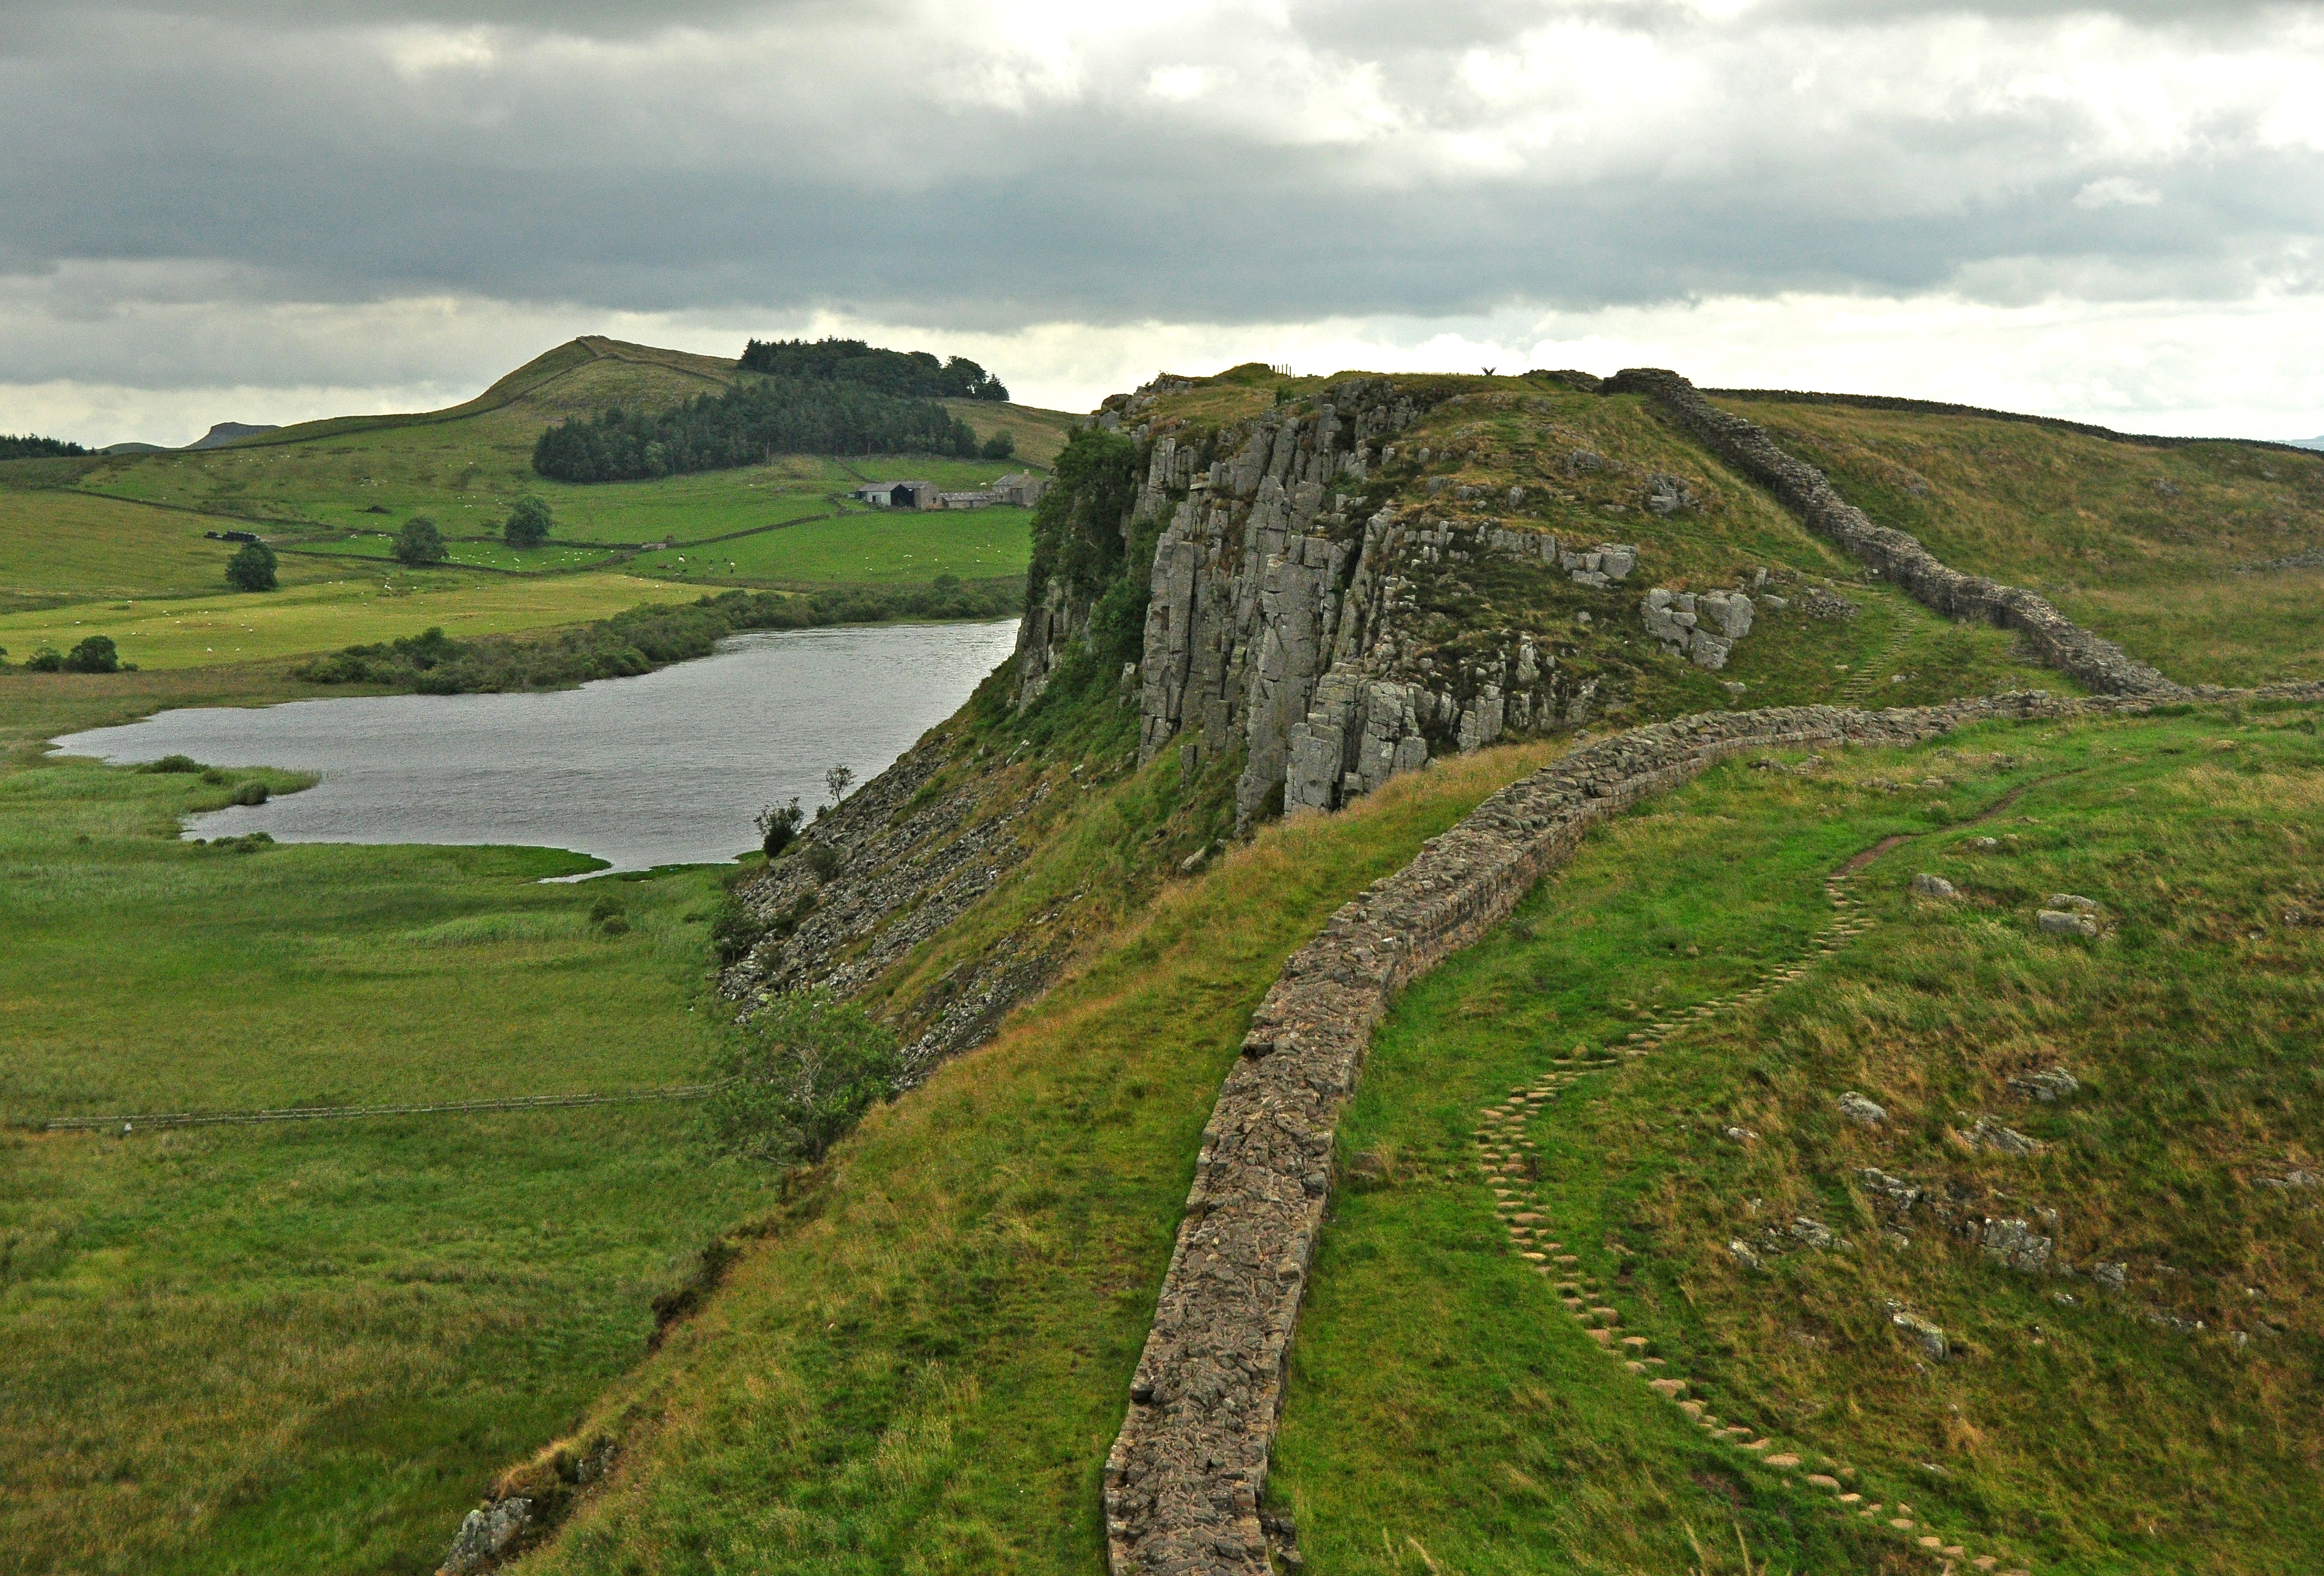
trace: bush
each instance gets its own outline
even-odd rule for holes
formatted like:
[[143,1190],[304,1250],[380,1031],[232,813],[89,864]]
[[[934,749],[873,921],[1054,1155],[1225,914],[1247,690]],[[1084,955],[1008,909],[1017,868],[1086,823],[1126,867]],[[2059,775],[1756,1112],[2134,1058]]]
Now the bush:
[[705,1117],[709,1143],[721,1152],[785,1166],[814,1163],[848,1132],[873,1103],[893,1098],[900,1064],[895,1038],[858,1008],[835,1004],[819,992],[777,996],[760,1010],[713,1059],[722,1085],[706,1104]]
[[268,591],[277,588],[277,555],[263,542],[251,542],[244,545],[228,562],[226,568],[226,578],[231,585],[246,592]]
[[997,432],[983,442],[980,450],[981,456],[987,460],[1006,460],[1014,455],[1014,440],[1011,435],[1004,431]]
[[407,566],[419,567],[445,561],[448,557],[448,550],[438,529],[432,519],[423,515],[414,517],[404,524],[395,539],[392,549],[393,558]]
[[835,845],[826,843],[817,843],[809,847],[805,857],[811,871],[820,880],[827,880],[835,875],[845,861],[843,851]]
[[81,673],[108,673],[120,671],[116,645],[111,638],[100,634],[85,637],[62,660],[63,670]]
[[139,771],[153,774],[205,774],[209,770],[190,757],[181,753],[171,753],[138,768]]
[[265,804],[270,797],[270,791],[264,783],[254,780],[243,783],[235,788],[229,802],[235,806],[254,806]]
[[53,648],[45,647],[36,650],[24,665],[28,671],[48,673],[63,671],[64,662],[63,655]]
[[712,948],[722,966],[730,966],[746,957],[767,934],[768,925],[731,892],[722,900],[712,923],[709,935]]
[[798,799],[795,797],[784,806],[767,806],[756,817],[755,824],[761,835],[763,854],[770,861],[778,857],[798,834],[804,819]]
[[548,538],[554,521],[549,503],[537,496],[528,495],[517,501],[503,526],[503,539],[509,546],[521,549],[537,547]]

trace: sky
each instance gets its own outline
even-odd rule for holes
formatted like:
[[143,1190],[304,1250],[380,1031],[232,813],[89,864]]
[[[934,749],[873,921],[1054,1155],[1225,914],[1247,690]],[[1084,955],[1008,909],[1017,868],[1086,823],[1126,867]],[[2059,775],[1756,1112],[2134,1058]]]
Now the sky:
[[153,0],[0,5],[0,430],[182,445],[220,420],[267,422],[448,404],[581,332],[733,355],[745,336],[841,334],[982,361],[1024,401],[1080,410],[1154,376],[1265,360],[1311,372],[1672,366],[1704,384],[1892,393],[2064,415],[2134,431],[2288,438],[2324,434],[2324,4],[2053,4],[2047,0],[1324,0],[1098,5],[1047,0]]

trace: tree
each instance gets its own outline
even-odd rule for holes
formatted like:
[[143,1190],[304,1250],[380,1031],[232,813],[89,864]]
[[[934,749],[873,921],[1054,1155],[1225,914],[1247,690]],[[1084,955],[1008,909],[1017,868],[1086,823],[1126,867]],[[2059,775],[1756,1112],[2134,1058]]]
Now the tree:
[[449,553],[438,529],[430,517],[420,515],[408,521],[395,538],[392,549],[393,557],[401,563],[414,567],[446,561]]
[[1014,453],[1014,437],[1004,430],[995,433],[982,443],[980,452],[983,459],[997,461],[1009,459]]
[[832,802],[835,805],[843,798],[854,779],[854,775],[851,769],[844,764],[835,764],[825,772],[825,781]]
[[720,1084],[706,1104],[705,1124],[712,1147],[728,1154],[784,1165],[812,1164],[848,1132],[873,1103],[892,1099],[901,1066],[895,1039],[858,1008],[835,1004],[819,991],[775,996],[712,1056]]
[[52,673],[62,671],[64,663],[63,655],[52,647],[44,647],[36,650],[25,663],[26,669],[32,672]]
[[62,659],[63,670],[82,673],[108,673],[120,671],[120,664],[115,641],[109,637],[98,634],[86,637]]
[[520,548],[529,548],[539,546],[549,534],[553,521],[550,509],[546,502],[536,496],[528,495],[517,501],[504,524],[503,538],[509,546]]
[[755,824],[762,837],[762,851],[769,861],[777,858],[797,835],[805,819],[798,798],[794,797],[783,806],[768,806],[757,816]]
[[277,555],[262,541],[244,544],[229,560],[226,569],[226,576],[229,584],[245,592],[269,591],[277,587]]

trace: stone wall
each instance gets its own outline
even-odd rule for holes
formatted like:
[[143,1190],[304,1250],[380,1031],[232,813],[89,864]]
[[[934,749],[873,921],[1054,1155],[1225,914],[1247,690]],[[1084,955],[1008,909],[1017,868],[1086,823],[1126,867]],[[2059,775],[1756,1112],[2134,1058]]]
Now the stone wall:
[[1909,533],[1878,525],[1838,495],[1821,472],[1785,452],[1762,427],[1713,407],[1686,378],[1663,369],[1628,369],[1601,385],[1602,394],[1644,393],[1662,406],[1680,427],[1722,459],[1766,486],[1815,530],[1937,612],[1954,618],[1972,618],[2021,632],[2039,660],[2103,694],[2181,694],[2180,687],[2103,639],[2074,624],[2034,593],[1948,568]]
[[[1103,1488],[1110,1566],[1115,1576],[1259,1576],[1270,1568],[1259,1509],[1290,1345],[1328,1199],[1336,1120],[1353,1090],[1373,1031],[1400,988],[1493,926],[1600,822],[1739,752],[1800,745],[1907,745],[1980,721],[2137,713],[2157,703],[2147,697],[2062,698],[2035,692],[1872,713],[1818,706],[1710,714],[1639,728],[1588,744],[1499,794],[1332,917],[1322,935],[1294,954],[1259,1007],[1204,1133],[1192,1191],[1132,1386],[1127,1416],[1107,1460]],[[2324,700],[2324,684],[2255,692]]]

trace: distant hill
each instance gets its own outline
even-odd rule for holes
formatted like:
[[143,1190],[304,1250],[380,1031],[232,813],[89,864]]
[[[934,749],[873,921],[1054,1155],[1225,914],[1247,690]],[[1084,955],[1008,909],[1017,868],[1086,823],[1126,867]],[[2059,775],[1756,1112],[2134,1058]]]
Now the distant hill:
[[227,421],[215,424],[205,436],[186,447],[198,450],[217,447],[240,439],[279,431],[280,428],[274,425],[255,425]]
[[2293,447],[2320,450],[2324,450],[2324,435],[2305,439],[2289,440]]

